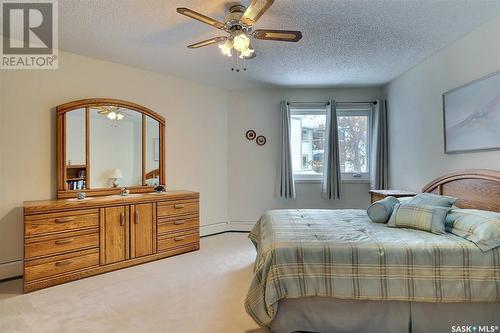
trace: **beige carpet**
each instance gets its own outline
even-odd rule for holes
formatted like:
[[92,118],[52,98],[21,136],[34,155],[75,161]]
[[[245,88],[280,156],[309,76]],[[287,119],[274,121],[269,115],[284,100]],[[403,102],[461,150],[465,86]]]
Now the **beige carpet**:
[[246,313],[243,303],[252,275],[252,267],[255,257],[255,251],[246,234],[238,233],[225,234],[202,238],[201,250],[194,252],[57,286],[23,295],[20,279],[0,282],[0,332],[129,332],[216,333],[262,332]]

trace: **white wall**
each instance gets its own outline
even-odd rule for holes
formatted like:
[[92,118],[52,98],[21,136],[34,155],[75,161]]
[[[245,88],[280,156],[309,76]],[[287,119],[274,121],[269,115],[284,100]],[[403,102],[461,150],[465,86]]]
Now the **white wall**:
[[[254,223],[262,213],[269,209],[282,208],[364,208],[369,204],[368,183],[345,184],[342,199],[337,201],[329,201],[321,199],[320,194],[321,187],[320,183],[310,184],[299,183],[296,187],[297,199],[293,200],[283,200],[276,194],[279,163],[280,135],[280,121],[279,104],[282,99],[307,102],[333,99],[344,102],[351,101],[370,101],[384,96],[381,88],[346,88],[344,89],[261,89],[241,91],[234,91],[230,92],[228,119],[228,174],[229,218],[233,226],[241,223],[248,226]],[[247,129],[253,129],[259,134],[265,135],[267,139],[266,145],[261,147],[256,145],[255,141],[248,141],[244,136]]]
[[208,225],[227,222],[227,125],[228,91],[201,85],[167,76],[64,52],[59,52],[59,70],[0,70],[1,97],[0,139],[0,263],[22,259],[22,243],[23,223],[22,214],[22,201],[55,198],[56,185],[55,144],[55,114],[53,108],[59,104],[82,98],[107,97],[129,100],[155,110],[166,118],[167,185],[168,189],[186,189],[199,191],[201,195],[201,213],[202,233]]
[[458,40],[399,77],[387,86],[390,153],[390,187],[414,190],[419,190],[428,182],[436,177],[449,172],[466,168],[487,168],[499,170],[500,166],[500,151],[480,152],[444,155],[442,101],[442,94],[452,89],[496,71],[500,70],[500,16]]

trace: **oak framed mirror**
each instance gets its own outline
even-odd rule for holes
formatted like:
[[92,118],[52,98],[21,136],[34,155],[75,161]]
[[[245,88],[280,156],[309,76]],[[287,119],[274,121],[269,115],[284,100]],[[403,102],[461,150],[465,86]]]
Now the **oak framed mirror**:
[[98,196],[120,194],[122,188],[126,187],[132,193],[152,192],[156,185],[165,185],[165,119],[150,109],[128,101],[104,98],[76,100],[56,107],[57,139],[57,188],[58,198],[75,198],[78,192],[86,192],[87,196]]

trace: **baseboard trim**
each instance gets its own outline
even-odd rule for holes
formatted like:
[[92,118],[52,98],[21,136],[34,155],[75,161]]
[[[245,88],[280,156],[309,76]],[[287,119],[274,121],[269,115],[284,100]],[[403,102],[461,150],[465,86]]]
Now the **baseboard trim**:
[[234,231],[249,232],[254,226],[256,222],[254,221],[230,221],[229,225],[228,226],[228,231]]
[[228,229],[228,223],[226,222],[218,222],[220,223],[216,223],[207,225],[201,225],[200,228],[200,236],[205,236],[220,233],[226,232]]
[[10,279],[13,278],[18,277],[23,275],[23,261],[21,260],[16,260],[18,261],[14,261],[6,263],[0,264],[0,280]]

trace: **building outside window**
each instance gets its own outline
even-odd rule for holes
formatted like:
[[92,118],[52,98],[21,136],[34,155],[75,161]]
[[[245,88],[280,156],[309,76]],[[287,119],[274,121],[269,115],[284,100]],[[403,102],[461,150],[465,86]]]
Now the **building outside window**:
[[[305,181],[317,181],[322,179],[325,143],[326,109],[322,107],[309,109],[291,108],[291,132],[292,166],[295,179]],[[337,108],[340,165],[343,180],[358,179],[369,180],[369,173],[370,130],[371,120],[371,109],[349,109]]]

